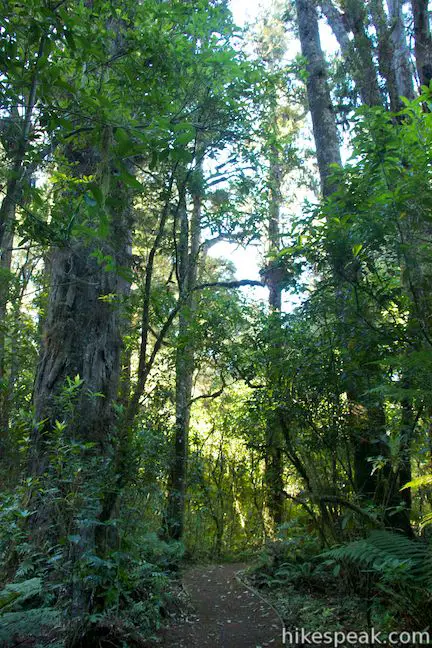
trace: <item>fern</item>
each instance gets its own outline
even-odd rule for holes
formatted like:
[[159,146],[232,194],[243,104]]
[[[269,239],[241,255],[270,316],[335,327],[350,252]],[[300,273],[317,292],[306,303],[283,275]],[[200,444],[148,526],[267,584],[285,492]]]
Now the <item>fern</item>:
[[408,488],[417,489],[426,486],[432,486],[432,474],[427,474],[429,475],[425,475],[418,477],[404,485],[401,490],[407,489]]
[[[428,486],[432,486],[432,474],[427,474],[429,475],[424,475],[417,478],[411,481],[404,485],[401,489],[402,490],[409,488],[416,490],[423,487]],[[422,529],[426,526],[432,523],[432,513],[429,513],[421,519],[420,528]]]
[[427,545],[418,541],[411,540],[404,536],[386,531],[374,531],[368,537],[331,550],[322,555],[334,561],[349,561],[360,567],[374,571],[380,574],[392,572],[402,572],[405,578],[415,584],[430,588],[432,580],[432,555],[431,548]]
[[0,593],[0,609],[2,612],[6,608],[11,606],[16,603],[20,606],[27,600],[39,595],[42,593],[42,580],[39,578],[33,578],[17,583],[9,583]]
[[12,642],[15,637],[30,637],[43,639],[46,635],[46,630],[61,626],[61,615],[58,609],[43,607],[29,610],[25,610],[16,612],[9,612],[1,615],[0,634],[0,645],[5,646],[11,645],[7,642]]
[[427,525],[432,524],[432,513],[430,513],[428,514],[422,518],[420,526],[421,530],[422,529],[427,526]]

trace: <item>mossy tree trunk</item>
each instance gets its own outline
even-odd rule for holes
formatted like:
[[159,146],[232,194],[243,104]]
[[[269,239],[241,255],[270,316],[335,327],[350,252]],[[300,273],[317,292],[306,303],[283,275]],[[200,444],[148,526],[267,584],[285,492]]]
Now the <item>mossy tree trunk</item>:
[[[66,153],[76,178],[95,176],[100,184],[104,202],[81,215],[88,234],[73,233],[66,242],[52,249],[50,261],[50,296],[43,328],[43,342],[34,388],[34,408],[35,424],[31,438],[29,471],[36,485],[33,502],[36,512],[31,519],[32,538],[41,544],[58,543],[68,532],[78,537],[71,549],[72,561],[79,563],[85,555],[100,553],[98,538],[101,528],[112,510],[110,505],[119,485],[118,454],[122,451],[118,407],[122,349],[122,332],[125,325],[124,302],[128,295],[130,285],[128,275],[131,256],[130,240],[132,207],[130,190],[123,185],[111,157],[109,128],[105,144],[103,151],[70,147]],[[36,487],[48,477],[54,488],[65,489],[57,455],[67,446],[76,450],[65,457],[65,461],[78,461],[82,477],[74,475],[74,506],[58,515],[55,498],[42,495]],[[72,614],[77,617],[90,609],[90,592],[79,577],[74,584],[71,596]],[[62,205],[73,204],[78,198],[73,190],[59,198]],[[99,231],[104,222],[104,232]]]

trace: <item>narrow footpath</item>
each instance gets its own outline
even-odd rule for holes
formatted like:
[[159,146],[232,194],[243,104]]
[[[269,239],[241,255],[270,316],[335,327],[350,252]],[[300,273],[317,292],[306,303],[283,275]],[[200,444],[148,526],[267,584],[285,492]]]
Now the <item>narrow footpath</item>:
[[172,625],[162,632],[162,644],[164,648],[261,648],[282,646],[282,628],[280,620],[275,612],[267,603],[237,580],[237,573],[246,567],[242,564],[227,564],[193,568],[184,573],[183,584],[190,598],[194,613],[183,622]]

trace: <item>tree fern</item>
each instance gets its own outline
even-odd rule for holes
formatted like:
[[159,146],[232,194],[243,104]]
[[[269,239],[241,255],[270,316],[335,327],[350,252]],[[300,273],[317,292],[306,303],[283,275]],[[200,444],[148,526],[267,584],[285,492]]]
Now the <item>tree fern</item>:
[[361,568],[371,570],[381,574],[387,572],[402,572],[407,580],[425,587],[431,587],[432,577],[432,552],[430,546],[419,541],[411,540],[402,535],[385,531],[374,531],[368,537],[325,552],[324,556],[336,561],[348,561],[357,565]]

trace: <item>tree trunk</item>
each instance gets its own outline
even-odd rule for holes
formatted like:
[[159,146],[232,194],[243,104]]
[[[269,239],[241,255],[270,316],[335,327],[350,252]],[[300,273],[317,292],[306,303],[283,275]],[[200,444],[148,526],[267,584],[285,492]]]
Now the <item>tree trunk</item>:
[[351,416],[352,429],[356,435],[354,446],[354,468],[355,490],[358,495],[379,503],[383,501],[385,486],[380,483],[380,470],[373,471],[372,461],[386,455],[387,451],[381,438],[385,435],[386,421],[384,407],[382,402],[370,403],[367,398],[359,398],[358,393],[368,388],[364,383],[362,388],[358,385],[355,396],[351,396],[350,403],[357,412]]
[[367,30],[367,16],[365,4],[359,0],[347,0],[345,4],[345,16],[348,25],[353,34],[353,42],[356,54],[357,70],[357,75],[360,85],[360,92],[363,104],[371,106],[382,105],[382,98],[378,82],[377,72],[373,57],[373,49],[372,42]]
[[400,99],[397,84],[394,59],[395,57],[394,46],[383,3],[383,0],[370,0],[369,5],[373,24],[375,28],[377,36],[377,43],[378,65],[381,77],[385,80],[389,101],[390,109],[395,112],[401,109],[403,105]]
[[[324,197],[331,195],[335,188],[328,180],[331,164],[341,164],[336,125],[326,78],[326,65],[320,42],[317,14],[312,0],[297,0],[297,10],[302,53],[308,59],[308,69],[307,90],[313,125],[320,174]],[[357,489],[370,497],[375,491],[375,483],[369,483],[371,469],[368,460],[370,439],[366,436],[368,412],[360,402],[358,384],[350,371],[346,381],[347,385],[346,389],[350,406],[350,416],[354,450],[354,458]],[[352,272],[350,261],[350,248],[341,241],[339,253],[333,252],[331,260],[335,283],[338,287],[336,296],[339,306],[339,317],[346,328],[349,324],[345,324],[347,317],[346,309],[350,290],[347,286],[347,272]],[[347,347],[349,332],[342,344]]]
[[321,9],[340,46],[342,54],[346,62],[349,62],[353,54],[353,50],[343,13],[341,13],[337,7],[333,4],[332,0],[320,0]]
[[[7,208],[3,209],[6,220],[6,224],[0,248],[0,362],[0,464],[6,468],[10,449],[9,444],[9,390],[7,370],[6,355],[7,325],[6,320],[10,286],[13,238],[14,225],[15,221],[15,203],[11,201],[7,201]],[[4,201],[8,200],[6,195]]]
[[[376,72],[371,53],[371,42],[364,29],[364,15],[356,9],[355,15],[351,6],[351,20],[346,13],[341,13],[331,0],[320,0],[319,4],[340,46],[342,55],[354,82],[363,104],[368,105],[379,105],[382,101],[376,76]],[[348,37],[351,31],[354,35],[353,41]]]
[[0,428],[0,463],[7,460],[7,451],[9,432],[8,394],[6,384],[6,364],[5,360],[6,324],[5,320],[9,298],[11,261],[17,205],[22,195],[24,184],[31,174],[31,166],[25,162],[25,157],[28,150],[34,110],[36,104],[40,61],[44,53],[45,41],[45,36],[42,36],[39,42],[36,60],[26,96],[27,87],[23,92],[26,97],[24,112],[22,118],[16,106],[12,110],[9,121],[14,124],[19,135],[16,141],[9,142],[1,141],[6,152],[11,145],[16,151],[11,157],[11,167],[7,173],[6,190],[0,209],[0,269],[2,273],[0,280]]
[[390,31],[393,44],[393,52],[392,65],[396,81],[397,93],[399,97],[403,96],[409,99],[413,99],[415,95],[414,91],[413,76],[413,70],[410,58],[410,54],[407,41],[407,37],[402,10],[403,0],[387,0],[387,4],[390,18]]
[[[152,365],[155,356],[156,344],[152,354],[153,359],[147,357],[148,345],[150,330],[150,315],[153,274],[156,256],[164,236],[168,218],[170,211],[172,192],[174,181],[174,174],[172,171],[168,184],[163,208],[160,217],[158,230],[148,256],[146,264],[144,287],[144,291],[141,315],[141,336],[138,361],[137,378],[136,383],[131,390],[131,396],[126,410],[125,419],[125,427],[130,430],[139,412],[139,406]],[[179,198],[178,211],[179,211],[182,198]],[[184,191],[181,187],[180,194]]]
[[[406,484],[412,480],[411,457],[411,450],[413,434],[415,426],[415,418],[412,405],[408,398],[401,402],[402,413],[401,430],[400,455],[399,482],[399,488],[402,488]],[[412,503],[412,495],[410,487],[401,491],[403,500],[408,511],[411,511]]]
[[307,58],[307,89],[308,101],[312,119],[313,127],[322,192],[324,196],[330,195],[335,188],[329,177],[331,173],[331,164],[341,165],[341,160],[336,122],[327,81],[326,64],[321,46],[316,9],[313,0],[296,0],[298,24],[303,57]]
[[428,0],[412,0],[412,10],[414,22],[415,51],[416,65],[420,85],[424,85],[428,86],[432,78],[432,42],[428,12]]
[[[336,188],[329,176],[332,172],[331,165],[335,164],[341,166],[341,160],[337,127],[327,79],[326,63],[321,45],[316,7],[313,0],[296,0],[298,25],[302,51],[303,56],[307,59],[307,92],[309,107],[311,114],[323,198],[329,197]],[[310,483],[305,470],[295,456],[294,448],[288,446],[288,454],[302,477],[310,490]],[[328,512],[324,504],[320,505],[323,523],[330,524]],[[290,441],[287,428],[283,426],[286,442]]]
[[[44,323],[43,344],[34,387],[34,407],[36,424],[31,437],[29,468],[31,476],[44,479],[49,473],[51,483],[59,479],[54,458],[58,452],[55,440],[59,422],[63,429],[61,445],[79,442],[79,461],[83,474],[78,509],[70,512],[71,518],[62,523],[52,499],[35,493],[33,504],[36,511],[30,523],[34,539],[44,541],[50,537],[57,543],[66,531],[79,535],[79,542],[72,547],[72,561],[79,562],[85,553],[98,553],[97,535],[101,517],[117,486],[118,423],[116,409],[119,387],[122,347],[121,334],[124,323],[123,302],[129,291],[129,280],[123,276],[130,266],[131,192],[123,186],[110,159],[110,133],[108,137],[102,157],[92,149],[67,151],[67,156],[77,177],[100,176],[105,200],[101,210],[95,209],[91,226],[96,231],[102,212],[108,217],[108,233],[105,238],[72,236],[67,246],[54,248],[51,255],[51,285],[47,316]],[[79,616],[90,608],[90,593],[78,578],[71,594],[72,616]],[[113,268],[104,268],[97,255],[101,253],[110,257]],[[72,454],[68,461],[78,461]],[[75,388],[68,389],[75,380]]]
[[193,197],[193,209],[190,225],[188,217],[185,197],[179,211],[180,226],[178,257],[179,300],[183,303],[179,313],[179,328],[176,355],[176,390],[175,405],[176,415],[173,456],[168,482],[167,497],[167,509],[165,527],[166,534],[170,539],[179,540],[183,537],[186,501],[189,427],[190,419],[190,405],[192,393],[194,368],[195,364],[194,342],[190,328],[193,324],[196,305],[196,297],[193,290],[197,282],[198,262],[200,238],[201,204],[201,196],[198,191]]
[[[336,188],[329,180],[330,164],[341,164],[336,125],[326,78],[326,65],[320,42],[316,10],[312,0],[296,0],[300,38],[303,56],[308,60],[308,73],[307,86],[309,105],[311,113],[319,168],[324,197],[329,197]],[[381,504],[385,495],[385,490],[378,482],[378,475],[372,472],[372,467],[369,459],[387,451],[379,439],[385,429],[385,415],[382,403],[375,404],[361,395],[368,389],[368,377],[361,366],[354,370],[346,371],[346,389],[350,410],[350,424],[353,443],[356,491],[365,497],[377,499]],[[344,348],[349,348],[350,330],[351,325],[347,310],[350,299],[351,283],[358,281],[356,264],[349,241],[341,240],[338,245],[338,249],[331,252],[331,261],[335,284],[337,288],[336,297],[339,304],[339,316],[344,329],[341,343]],[[363,11],[356,0],[351,0],[347,6],[350,11],[350,23],[354,31],[361,35],[364,25]],[[362,47],[366,48],[366,40],[362,39]],[[372,62],[372,56],[369,42],[369,57]],[[389,476],[385,470],[381,478]],[[363,377],[359,382],[358,374]],[[366,54],[365,48],[361,55]]]
[[[51,270],[51,292],[44,332],[43,349],[36,377],[34,392],[35,414],[36,421],[48,421],[48,427],[54,426],[56,420],[63,421],[65,412],[58,400],[67,378],[78,376],[83,380],[84,389],[80,388],[73,419],[69,420],[73,438],[96,442],[102,449],[109,441],[109,433],[114,422],[113,405],[116,398],[119,378],[121,346],[119,305],[106,302],[103,297],[114,295],[121,297],[127,293],[126,282],[115,273],[105,271],[91,253],[95,251],[95,246],[75,239],[68,248],[58,248],[52,253]],[[47,467],[44,436],[35,431],[33,437],[31,471],[34,475],[41,475]],[[116,253],[117,263],[123,255],[123,267],[127,256],[118,249]]]
[[[274,258],[280,250],[280,207],[282,199],[281,192],[282,173],[278,150],[273,146],[270,163],[270,193],[268,237],[270,264],[266,282],[269,290],[269,305],[271,321],[269,358],[268,367],[268,383],[276,392],[276,400],[282,398],[278,388],[280,380],[279,370],[280,351],[282,290],[276,267],[272,268]],[[283,469],[283,445],[284,441],[278,411],[271,410],[268,414],[267,422],[265,468],[265,480],[267,489],[267,509],[275,530],[282,523],[285,497],[284,492]]]

